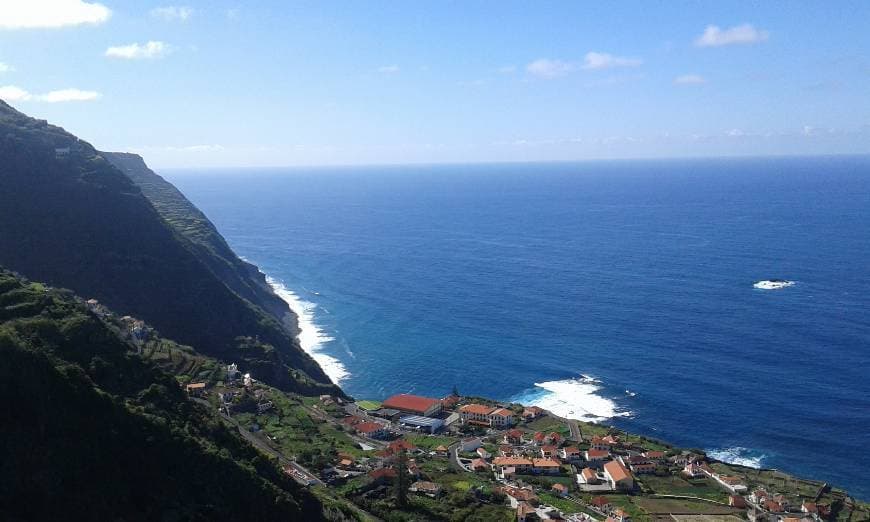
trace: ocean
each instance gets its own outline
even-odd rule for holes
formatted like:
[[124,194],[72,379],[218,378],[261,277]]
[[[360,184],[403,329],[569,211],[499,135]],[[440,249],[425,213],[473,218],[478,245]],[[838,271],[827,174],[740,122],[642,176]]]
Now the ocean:
[[[381,399],[400,391],[441,397],[452,391],[540,405],[567,416],[606,423],[689,447],[703,448],[720,460],[777,469],[843,486],[860,498],[870,499],[866,450],[870,445],[870,157],[815,157],[809,158],[679,160],[564,163],[268,169],[167,170],[161,172],[209,216],[239,255],[259,265],[301,317],[303,345],[348,393],[358,398]],[[752,284],[766,279],[786,279],[796,283],[780,290],[760,290]]]

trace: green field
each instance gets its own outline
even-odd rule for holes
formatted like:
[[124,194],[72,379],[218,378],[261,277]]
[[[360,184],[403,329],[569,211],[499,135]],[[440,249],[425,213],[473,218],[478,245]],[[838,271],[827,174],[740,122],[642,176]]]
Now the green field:
[[661,477],[654,475],[640,475],[637,480],[641,482],[656,494],[693,496],[723,502],[727,502],[728,496],[722,488],[714,484],[708,479],[689,482],[678,476],[669,476]]
[[571,501],[549,493],[542,493],[538,493],[538,497],[543,504],[552,506],[560,510],[564,513],[568,514],[580,512],[586,512],[581,506]]
[[436,436],[416,435],[414,436],[407,436],[406,439],[419,448],[429,451],[433,450],[436,447],[441,445],[448,447],[459,440],[457,438],[442,436]]
[[372,411],[377,410],[381,408],[381,403],[374,401],[368,400],[356,401],[356,405],[360,408],[366,411]]
[[737,514],[741,511],[726,506],[723,506],[705,502],[685,499],[673,499],[641,497],[635,497],[632,502],[650,514]]
[[534,420],[527,425],[528,429],[536,431],[547,432],[555,431],[559,432],[561,428],[565,428],[565,424],[560,420],[548,415],[544,415]]

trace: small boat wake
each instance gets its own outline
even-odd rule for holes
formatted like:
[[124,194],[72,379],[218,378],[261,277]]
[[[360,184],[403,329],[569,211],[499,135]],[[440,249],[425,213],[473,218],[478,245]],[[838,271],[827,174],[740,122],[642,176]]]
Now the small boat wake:
[[775,290],[782,289],[796,285],[796,282],[782,279],[771,279],[769,280],[762,280],[755,283],[753,285],[754,288],[764,290]]

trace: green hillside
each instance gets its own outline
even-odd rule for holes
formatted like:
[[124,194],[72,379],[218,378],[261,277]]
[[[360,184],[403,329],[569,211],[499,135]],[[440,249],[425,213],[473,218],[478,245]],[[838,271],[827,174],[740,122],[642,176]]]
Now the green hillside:
[[0,269],[0,393],[6,406],[0,440],[0,517],[4,520],[59,520],[67,518],[97,520],[316,520],[324,518],[322,505],[209,412],[188,399],[174,378],[138,356],[132,345],[122,339],[116,330],[96,317],[70,293],[27,282]]
[[176,206],[174,220],[156,196],[154,206],[143,193],[155,190],[141,188],[89,144],[44,121],[29,118],[0,101],[0,263],[31,278],[69,289],[86,298],[95,298],[117,312],[143,318],[166,336],[225,362],[238,362],[241,369],[281,389],[309,394],[326,393],[341,394],[311,357],[302,351],[296,340],[293,320],[280,313],[275,296],[270,296],[253,275],[244,276],[252,268],[241,264],[201,213],[177,194],[188,206]]

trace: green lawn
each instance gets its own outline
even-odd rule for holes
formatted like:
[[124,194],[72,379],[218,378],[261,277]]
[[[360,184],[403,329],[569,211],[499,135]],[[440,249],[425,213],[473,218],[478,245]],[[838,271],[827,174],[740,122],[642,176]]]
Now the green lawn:
[[[542,492],[537,495],[543,504],[552,506],[567,514],[581,512],[585,512],[585,510],[577,504],[571,501],[549,493],[544,493]],[[601,516],[596,514],[596,516]]]
[[672,476],[661,477],[653,475],[641,475],[637,477],[644,485],[651,489],[653,493],[671,495],[679,495],[692,496],[714,500],[722,502],[727,502],[728,496],[724,489],[713,483],[710,479],[706,479],[689,482],[678,476]]
[[367,411],[372,411],[377,410],[381,408],[381,403],[375,401],[367,400],[363,400],[358,402],[357,400],[356,405],[360,408]]
[[414,435],[412,436],[407,436],[406,439],[419,448],[422,449],[432,451],[436,446],[442,445],[448,447],[459,439],[453,437],[439,436]]
[[633,499],[640,497],[632,497],[625,495],[605,495],[613,506],[621,508],[628,514],[633,522],[650,522],[652,519],[641,507],[633,502]]
[[536,484],[548,488],[552,486],[553,484],[558,483],[564,484],[570,488],[572,487],[572,476],[535,475],[517,475],[516,479],[532,484]]
[[645,497],[634,497],[633,502],[642,509],[651,514],[737,514],[741,511],[727,507],[701,501],[678,499],[650,498]]
[[558,431],[565,426],[563,422],[555,418],[548,415],[544,415],[527,424],[526,427],[531,430],[545,432]]

